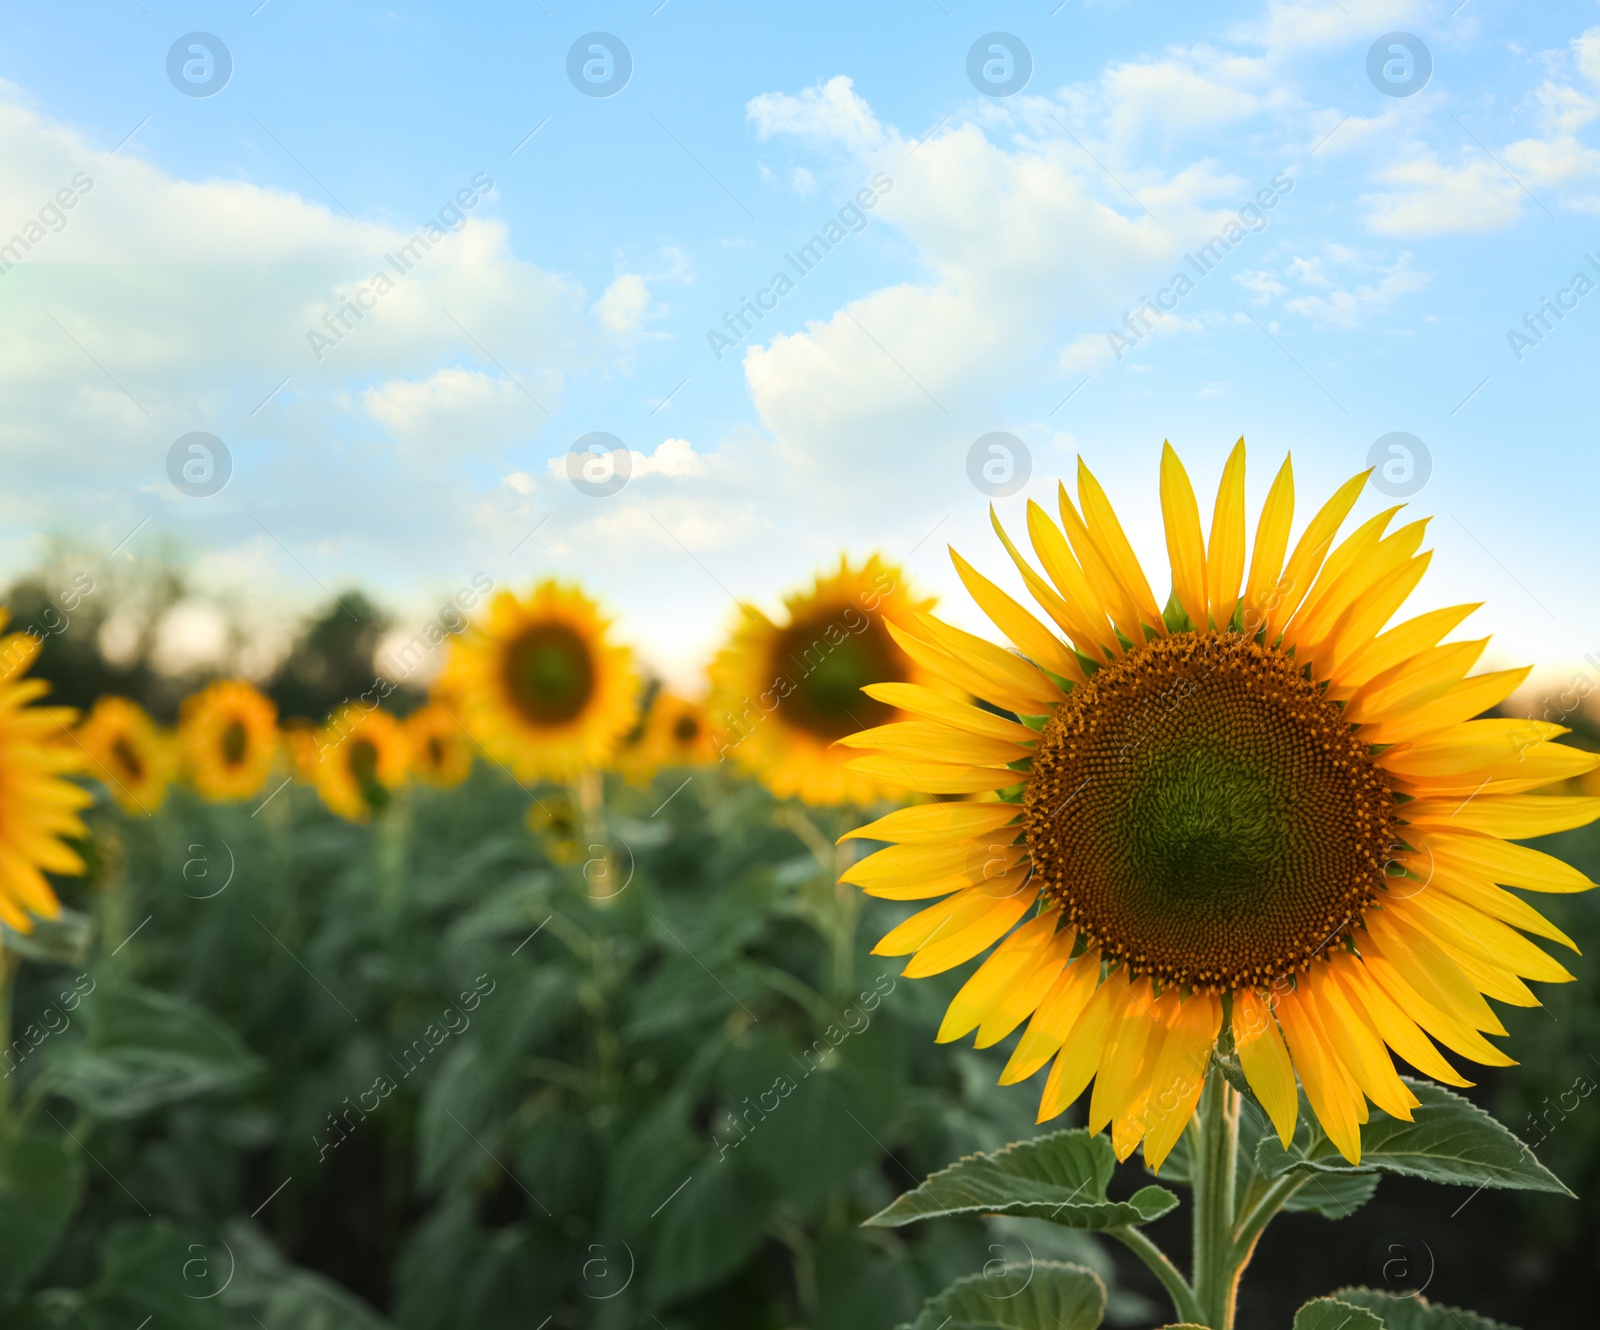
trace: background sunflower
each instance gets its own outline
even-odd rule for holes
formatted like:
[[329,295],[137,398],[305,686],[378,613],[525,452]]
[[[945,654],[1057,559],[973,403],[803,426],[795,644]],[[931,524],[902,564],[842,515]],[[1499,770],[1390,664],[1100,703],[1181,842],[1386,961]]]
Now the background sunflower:
[[[35,917],[55,918],[61,907],[44,873],[78,874],[84,871],[84,860],[66,841],[88,835],[77,811],[92,802],[92,795],[62,777],[83,770],[86,755],[68,729],[77,716],[71,709],[30,705],[50,691],[47,682],[23,677],[38,655],[39,640],[23,632],[0,637],[0,790],[0,923],[20,934],[33,931]],[[0,608],[0,628],[8,621],[8,612]]]
[[425,783],[442,788],[458,785],[470,774],[472,763],[472,743],[459,722],[446,706],[431,702],[414,711],[405,721],[412,774]]
[[261,792],[278,756],[277,707],[247,681],[225,679],[185,699],[180,710],[178,741],[182,764],[195,789],[207,800],[221,802],[247,799]]
[[460,718],[474,739],[522,780],[565,779],[604,763],[619,738],[634,724],[638,680],[628,648],[607,641],[607,623],[592,600],[576,588],[547,579],[522,598],[504,590],[493,598],[484,617],[472,624],[452,646],[438,686],[460,699]]
[[102,782],[125,813],[151,815],[161,807],[174,772],[175,758],[173,737],[162,732],[145,710],[129,699],[116,696],[101,696],[75,732],[89,758],[88,773]]
[[933,600],[912,594],[903,571],[874,555],[856,567],[842,557],[837,572],[818,577],[809,588],[786,596],[781,624],[752,606],[742,606],[736,627],[709,667],[712,689],[707,708],[721,735],[721,750],[779,795],[818,805],[863,804],[918,786],[914,776],[891,761],[878,767],[850,762],[851,754],[834,745],[858,730],[883,724],[904,715],[898,689],[922,683],[925,671],[887,626],[931,608]]
[[326,807],[350,821],[366,821],[373,811],[386,807],[391,793],[403,783],[408,771],[410,746],[405,725],[388,712],[350,702],[336,711],[318,733],[319,754],[313,769],[313,784]]

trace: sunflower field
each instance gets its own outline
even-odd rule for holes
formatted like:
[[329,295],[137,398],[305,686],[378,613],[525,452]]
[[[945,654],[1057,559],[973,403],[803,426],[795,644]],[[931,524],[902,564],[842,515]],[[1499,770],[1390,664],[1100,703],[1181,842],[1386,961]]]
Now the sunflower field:
[[1593,969],[1600,733],[1579,707],[1533,713],[1510,702],[1528,670],[1477,671],[1486,641],[1458,633],[1476,605],[1405,614],[1429,564],[1425,523],[1388,511],[1351,526],[1368,475],[1299,507],[1288,461],[1247,523],[1242,441],[1206,509],[1170,448],[1157,485],[1170,565],[1154,586],[1090,471],[986,550],[950,554],[987,632],[959,629],[890,561],[844,557],[767,612],[741,605],[698,689],[652,679],[594,598],[563,580],[461,594],[451,623],[414,641],[430,669],[396,673],[375,650],[385,614],[351,591],[262,679],[171,677],[152,666],[147,641],[112,660],[100,648],[111,604],[172,604],[182,577],[55,562],[12,587],[0,685],[0,935],[6,1029],[0,1096],[0,1325],[21,1327],[790,1328],[853,1330],[1145,1326],[1463,1330],[1593,1323],[1589,1284],[1600,1253],[1600,987]]

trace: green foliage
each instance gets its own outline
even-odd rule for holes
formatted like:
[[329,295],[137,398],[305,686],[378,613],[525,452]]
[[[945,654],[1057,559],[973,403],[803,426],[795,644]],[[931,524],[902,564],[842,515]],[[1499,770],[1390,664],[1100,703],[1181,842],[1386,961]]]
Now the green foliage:
[[[368,827],[339,822],[297,785],[261,808],[208,806],[179,790],[157,818],[129,820],[104,803],[93,809],[95,873],[58,884],[92,946],[40,954],[22,964],[12,1006],[15,1031],[51,1030],[15,1064],[9,1117],[28,1141],[0,1180],[0,1232],[13,1299],[0,1313],[4,1325],[219,1325],[425,1330],[647,1325],[875,1330],[914,1318],[925,1297],[988,1260],[1002,1220],[963,1215],[936,1230],[862,1235],[859,1224],[938,1163],[1026,1135],[1029,1097],[996,1088],[994,1059],[933,1044],[948,985],[905,983],[866,947],[905,907],[862,923],[860,895],[836,888],[832,820],[813,825],[745,781],[703,771],[663,808],[683,774],[645,790],[612,787],[603,831],[581,864],[526,831],[527,792],[483,768],[461,789],[408,789]],[[1039,1251],[1112,1270],[1084,1233]],[[1055,1274],[1016,1305],[1060,1293]],[[1109,1156],[1093,1145],[1101,1205]]]
[[1373,1109],[1370,1121],[1363,1126],[1361,1163],[1357,1168],[1341,1158],[1320,1131],[1304,1148],[1297,1137],[1293,1150],[1285,1151],[1275,1136],[1264,1135],[1257,1148],[1256,1162],[1264,1176],[1275,1177],[1293,1170],[1340,1175],[1375,1170],[1412,1176],[1439,1183],[1572,1194],[1507,1128],[1460,1096],[1434,1083],[1404,1078],[1421,1102],[1409,1123]]
[[1091,1271],[1066,1263],[998,1263],[979,1275],[964,1277],[927,1301],[917,1319],[901,1330],[1091,1330],[1102,1323],[1107,1293],[1099,1277]]
[[1292,1330],[1385,1330],[1385,1322],[1373,1313],[1358,1306],[1332,1298],[1320,1298],[1306,1304],[1296,1312]]
[[1420,1295],[1398,1295],[1361,1288],[1344,1288],[1331,1295],[1340,1304],[1364,1309],[1381,1319],[1376,1322],[1386,1330],[1515,1330],[1515,1328],[1462,1309],[1433,1304]]
[[1083,1129],[1071,1129],[1005,1147],[1000,1151],[967,1157],[929,1177],[926,1181],[865,1222],[872,1226],[895,1227],[928,1218],[973,1213],[992,1213],[1047,1219],[1065,1226],[1097,1230],[1148,1223],[1176,1208],[1179,1198],[1159,1185],[1142,1188],[1126,1201],[1107,1201],[1106,1190],[1116,1163],[1111,1143],[1103,1134],[1092,1136]]

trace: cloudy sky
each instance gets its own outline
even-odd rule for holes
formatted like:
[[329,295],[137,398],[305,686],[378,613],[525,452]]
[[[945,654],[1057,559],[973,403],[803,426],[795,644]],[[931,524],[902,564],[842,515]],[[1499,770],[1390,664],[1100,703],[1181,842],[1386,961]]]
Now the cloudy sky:
[[[1588,2],[1341,0],[1192,4],[1096,0],[731,6],[694,0],[466,5],[98,2],[11,7],[0,65],[0,208],[0,313],[0,575],[28,567],[53,532],[134,560],[173,540],[192,557],[196,585],[258,617],[301,615],[353,583],[417,618],[480,572],[513,587],[554,572],[598,592],[650,662],[683,679],[710,653],[739,598],[767,604],[840,553],[886,552],[968,623],[945,543],[1005,580],[970,460],[981,436],[1003,431],[1028,481],[993,500],[1009,522],[1087,459],[1153,566],[1164,558],[1155,491],[1160,442],[1170,437],[1208,498],[1233,440],[1247,438],[1252,512],[1285,450],[1293,450],[1303,512],[1397,431],[1390,485],[1435,519],[1428,600],[1481,599],[1501,656],[1563,664],[1600,652],[1600,460],[1592,402],[1600,302],[1600,11]],[[568,464],[576,441],[599,431],[626,445],[630,472],[619,490],[599,458]],[[197,431],[224,442],[228,483],[209,495],[206,457],[177,442]]]

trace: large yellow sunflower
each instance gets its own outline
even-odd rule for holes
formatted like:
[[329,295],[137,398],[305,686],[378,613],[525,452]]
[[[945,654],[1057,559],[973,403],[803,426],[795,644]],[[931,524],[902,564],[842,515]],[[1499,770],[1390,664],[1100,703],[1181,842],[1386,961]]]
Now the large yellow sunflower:
[[89,757],[89,774],[103,782],[124,813],[150,815],[162,806],[174,769],[171,737],[163,733],[144,709],[130,699],[108,695],[97,699],[87,719],[78,728],[77,737]]
[[472,746],[461,725],[444,705],[430,703],[419,708],[406,720],[406,730],[410,748],[412,773],[425,783],[440,787],[453,787],[465,780],[472,767]]
[[212,802],[223,802],[247,799],[262,791],[279,752],[275,705],[248,682],[225,679],[185,699],[180,710],[178,742],[184,768],[198,793]]
[[864,804],[911,789],[917,783],[891,760],[882,771],[853,770],[849,753],[834,746],[839,739],[865,727],[882,725],[906,715],[900,690],[927,682],[923,668],[888,629],[889,620],[906,620],[932,607],[932,599],[915,599],[901,570],[873,555],[857,568],[843,557],[836,573],[817,578],[809,589],[786,597],[784,623],[776,623],[753,606],[742,606],[738,626],[710,665],[712,690],[707,709],[721,733],[722,752],[759,777],[778,797],[795,797],[815,805]]
[[911,956],[907,975],[938,974],[1000,944],[956,994],[938,1036],[992,1045],[1028,1021],[1000,1079],[1014,1084],[1049,1065],[1038,1120],[1053,1119],[1095,1082],[1087,1117],[1125,1159],[1142,1139],[1147,1162],[1158,1168],[1192,1115],[1220,1035],[1287,1146],[1297,1115],[1296,1073],[1320,1124],[1347,1160],[1358,1161],[1368,1101],[1408,1121],[1417,1100],[1397,1074],[1390,1052],[1427,1076],[1466,1085],[1440,1048],[1487,1066],[1512,1062],[1486,1036],[1506,1033],[1486,999],[1535,1006],[1525,978],[1557,983],[1572,976],[1525,934],[1573,944],[1509,888],[1570,893],[1593,885],[1561,860],[1511,842],[1584,825],[1600,814],[1600,799],[1528,793],[1595,767],[1600,758],[1554,742],[1562,727],[1533,721],[1474,718],[1508,698],[1526,669],[1469,674],[1488,640],[1444,641],[1476,606],[1444,608],[1388,626],[1428,567],[1423,520],[1392,528],[1396,506],[1334,542],[1368,474],[1354,476],[1313,517],[1291,550],[1292,472],[1286,460],[1265,501],[1247,571],[1243,440],[1224,469],[1208,540],[1188,476],[1168,446],[1159,477],[1174,590],[1163,612],[1102,489],[1080,460],[1077,506],[1060,487],[1060,525],[1030,501],[1026,525],[1040,571],[994,526],[1049,626],[952,552],[962,582],[1015,648],[1013,652],[919,614],[890,627],[896,641],[928,671],[1010,714],[1006,717],[909,686],[896,699],[920,719],[881,726],[850,742],[878,750],[855,763],[869,777],[910,769],[924,789],[975,798],[903,809],[850,834],[892,844],[852,866],[843,878],[889,900],[941,899],[887,934],[876,952]]
[[318,735],[318,754],[312,770],[312,781],[326,808],[349,821],[366,821],[375,808],[381,808],[407,775],[409,746],[405,725],[388,712],[348,702],[335,711]]
[[524,599],[504,590],[491,600],[486,616],[470,626],[452,648],[438,684],[442,696],[459,698],[461,719],[472,737],[521,780],[570,778],[583,770],[603,766],[620,736],[634,724],[638,680],[629,649],[606,641],[608,624],[593,601],[578,589],[545,580]]
[[[32,932],[34,917],[55,918],[61,909],[44,873],[81,874],[85,863],[63,838],[88,835],[77,811],[92,802],[92,794],[62,777],[85,766],[84,752],[68,730],[77,715],[71,708],[29,706],[50,690],[47,682],[22,677],[38,655],[39,638],[17,632],[0,638],[0,922],[20,933]],[[9,612],[0,607],[0,628],[9,620]]]

